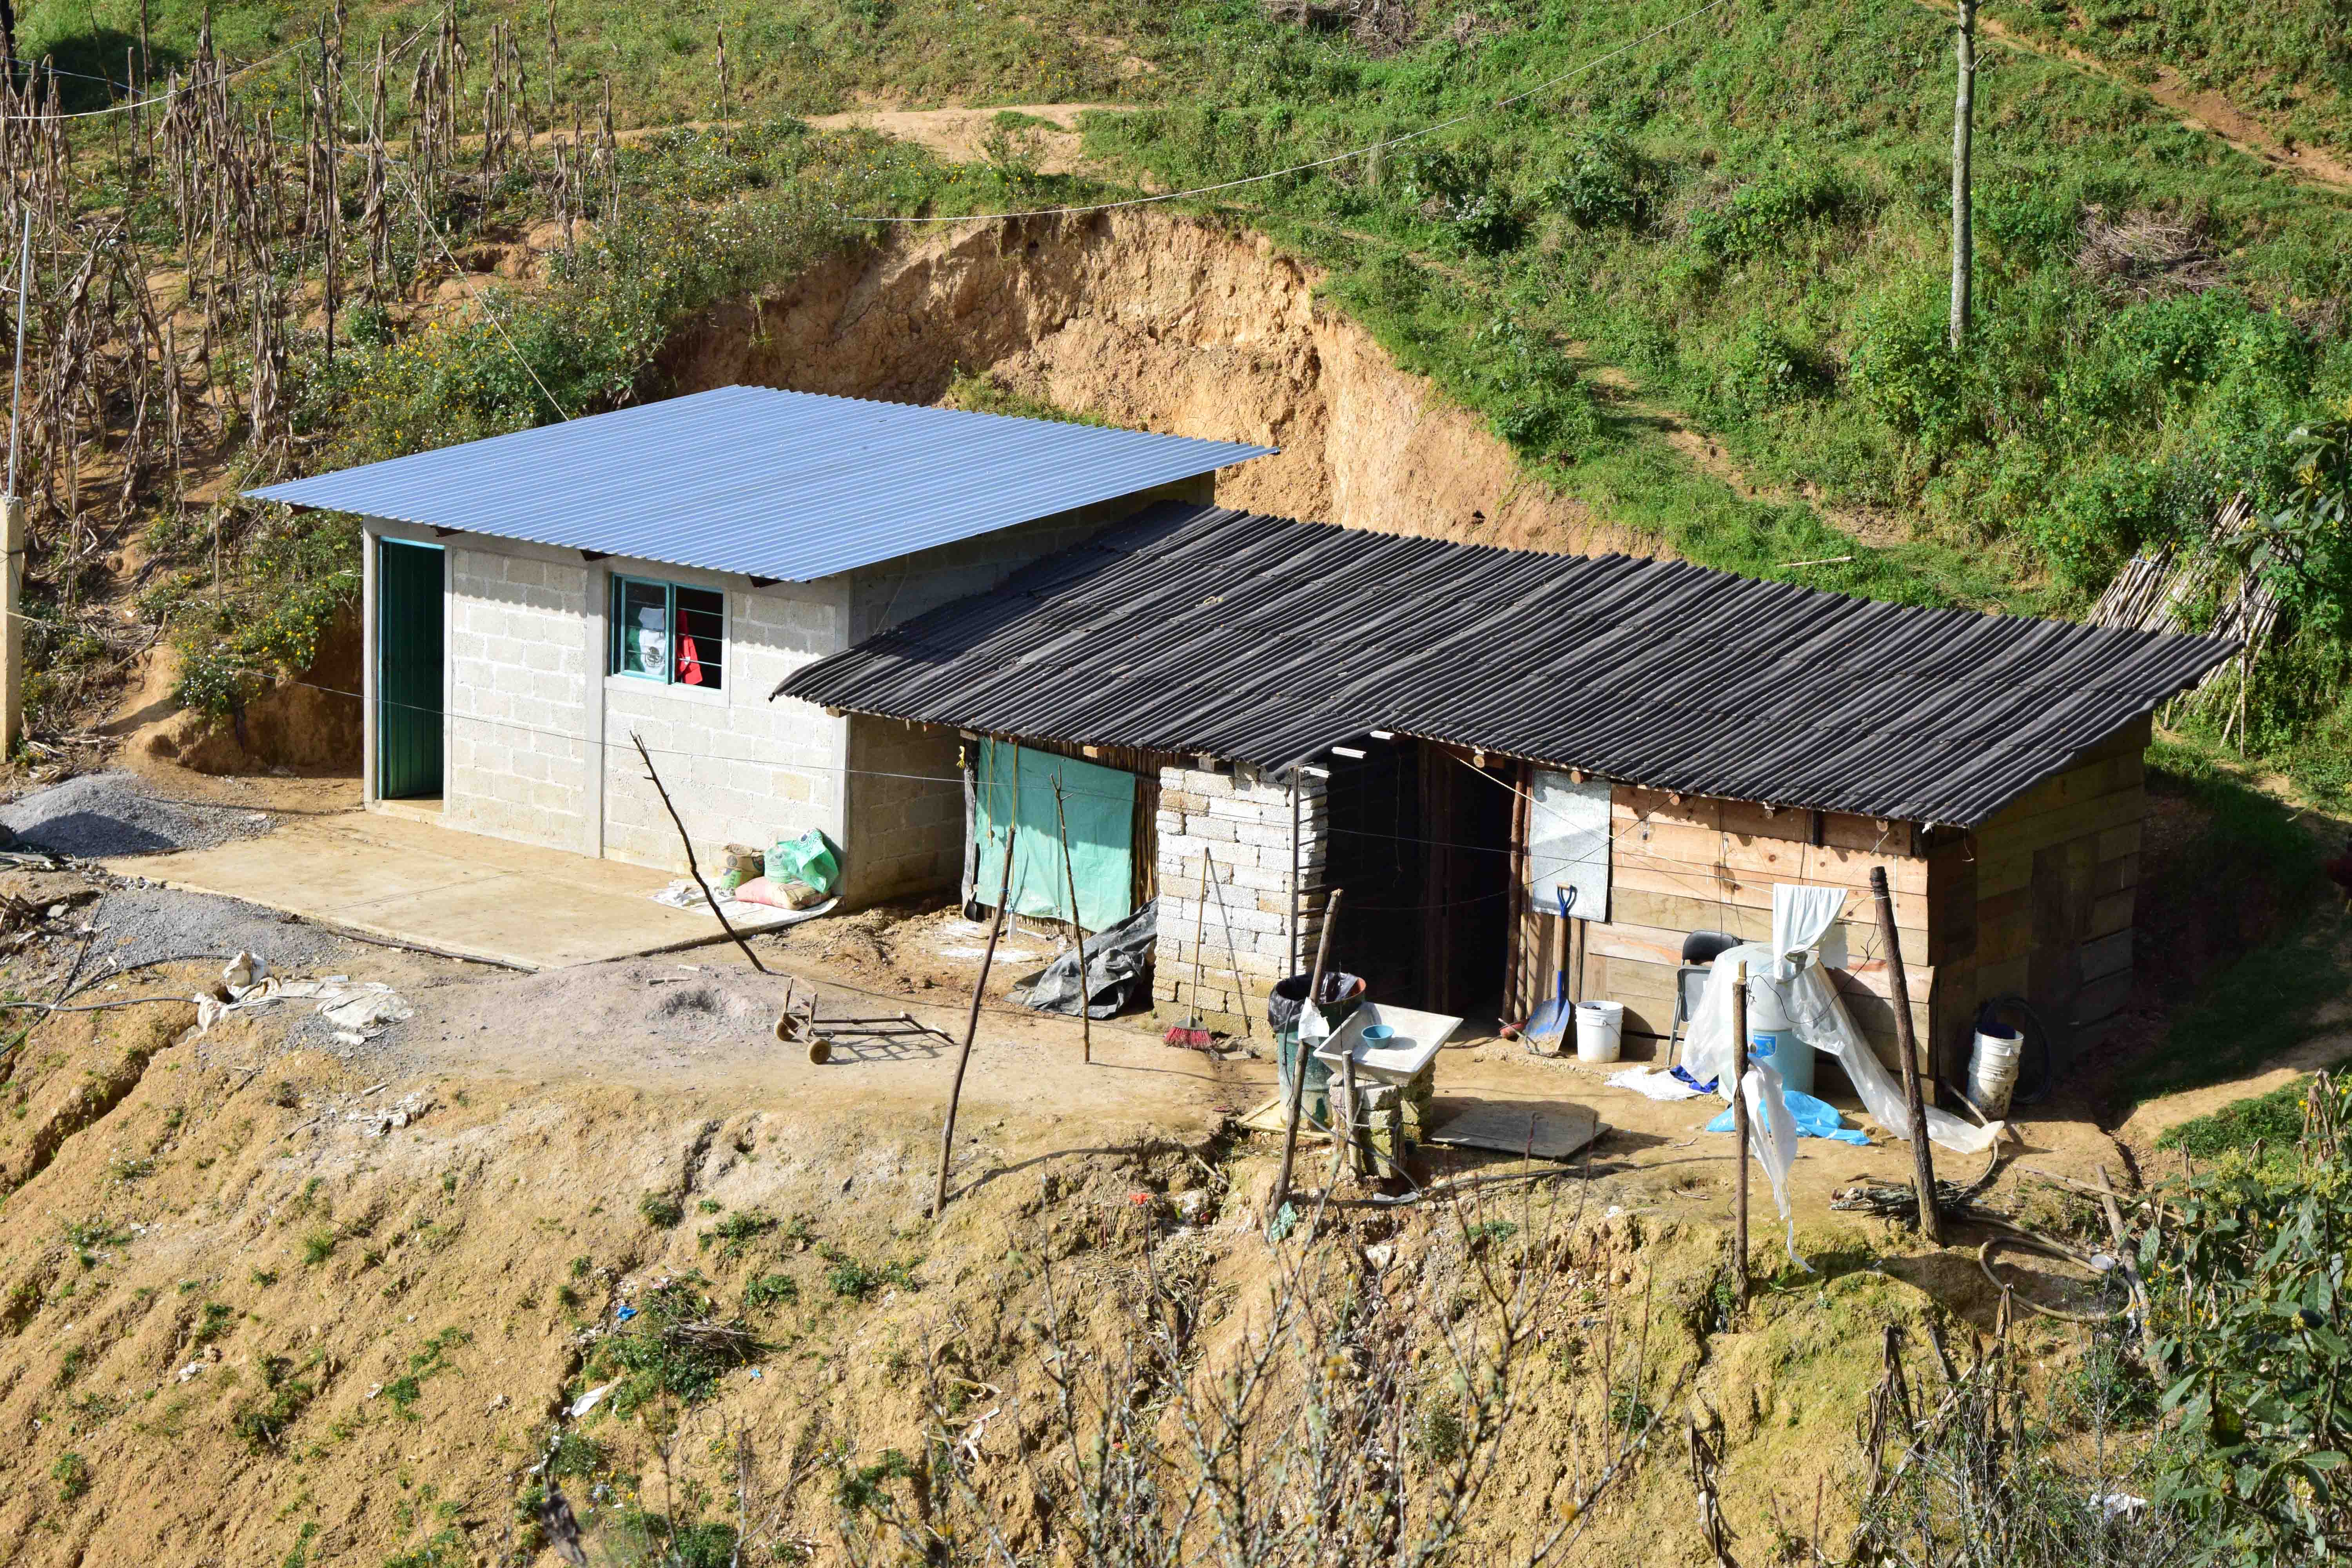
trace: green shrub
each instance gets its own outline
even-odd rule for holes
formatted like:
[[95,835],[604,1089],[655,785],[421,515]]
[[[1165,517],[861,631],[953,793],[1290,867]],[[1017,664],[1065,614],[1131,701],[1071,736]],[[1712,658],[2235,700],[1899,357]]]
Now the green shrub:
[[1857,201],[1857,194],[1838,170],[1825,163],[1774,169],[1738,187],[1719,205],[1693,211],[1689,219],[1688,242],[1701,256],[1713,262],[1739,262],[1776,247],[1808,222],[1842,216]]
[[744,1289],[744,1304],[748,1310],[763,1310],[776,1305],[795,1302],[799,1300],[799,1286],[792,1276],[779,1273],[771,1273],[756,1277]]
[[319,1226],[306,1232],[302,1241],[302,1255],[305,1264],[315,1267],[325,1262],[332,1256],[341,1238],[339,1231],[331,1226]]
[[1931,289],[1915,285],[1887,291],[1869,302],[1860,313],[1848,362],[1848,379],[1868,407],[1893,430],[1935,451],[1949,449],[1969,428],[1973,420],[1967,365],[1949,345],[1943,300]]
[[1538,202],[1563,212],[1580,227],[1637,229],[1647,225],[1658,195],[1659,175],[1626,135],[1602,129],[1580,136],[1569,150],[1566,168],[1538,187]]
[[57,1486],[60,1500],[68,1504],[78,1500],[88,1493],[91,1485],[91,1471],[88,1462],[79,1453],[68,1452],[58,1457],[50,1468],[50,1478]]
[[649,1226],[658,1229],[672,1229],[683,1220],[685,1211],[681,1197],[673,1192],[649,1191],[641,1195],[637,1207],[640,1217]]
[[192,1337],[193,1343],[200,1346],[210,1343],[225,1335],[235,1323],[236,1310],[224,1303],[214,1301],[205,1303]]
[[264,1387],[260,1397],[244,1404],[232,1417],[231,1430],[256,1452],[268,1452],[279,1447],[284,1434],[317,1395],[314,1385],[293,1376],[293,1363],[286,1357],[269,1356],[257,1359],[256,1367]]
[[698,1236],[697,1244],[705,1250],[717,1244],[723,1258],[732,1259],[740,1257],[755,1239],[777,1229],[779,1223],[776,1218],[757,1208],[729,1213],[714,1226]]
[[242,709],[274,680],[297,676],[310,668],[330,626],[356,602],[361,574],[346,569],[314,581],[283,584],[261,606],[229,611],[225,624],[208,617],[191,629],[184,642],[182,664],[173,692],[174,700],[187,709],[222,719]]
[[1763,414],[1822,395],[1832,384],[1832,374],[1813,351],[1799,343],[1770,320],[1753,316],[1744,322],[1721,355],[1712,400],[1718,409],[1736,417]]

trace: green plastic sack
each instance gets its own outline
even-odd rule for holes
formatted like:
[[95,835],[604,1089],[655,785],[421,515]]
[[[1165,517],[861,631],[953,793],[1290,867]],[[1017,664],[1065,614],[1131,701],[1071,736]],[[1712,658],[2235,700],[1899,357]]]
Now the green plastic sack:
[[825,895],[834,892],[841,872],[834,849],[821,831],[813,829],[795,839],[778,841],[766,851],[764,861],[765,875],[773,883],[798,879]]

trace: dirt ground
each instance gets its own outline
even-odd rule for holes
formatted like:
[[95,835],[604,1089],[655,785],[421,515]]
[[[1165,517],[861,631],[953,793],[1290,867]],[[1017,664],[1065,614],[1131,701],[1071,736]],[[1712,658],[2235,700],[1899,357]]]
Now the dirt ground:
[[[15,996],[133,1005],[36,1019],[0,1073],[0,1564],[378,1563],[443,1538],[454,1562],[520,1549],[514,1500],[556,1436],[588,1442],[608,1489],[655,1484],[658,1428],[640,1418],[559,1413],[609,1377],[596,1356],[648,1294],[684,1279],[740,1307],[763,1347],[686,1417],[704,1439],[724,1420],[775,1436],[823,1429],[863,1454],[919,1433],[926,1346],[964,1333],[958,1374],[994,1386],[1034,1370],[1037,1280],[1010,1260],[1043,1252],[1073,1272],[1105,1354],[1134,1326],[1135,1282],[1182,1265],[1214,1343],[1243,1332],[1278,1259],[1371,1247],[1434,1282],[1463,1264],[1461,1222],[1350,1182],[1332,1189],[1323,1221],[1281,1248],[1263,1239],[1277,1140],[1235,1126],[1274,1090],[1265,1039],[1171,1048],[1148,1018],[1094,1025],[1090,1065],[1076,1021],[1028,1014],[1003,994],[1055,947],[1029,930],[1006,936],[965,1079],[945,1218],[928,1218],[940,1121],[985,933],[954,909],[877,909],[757,939],[764,976],[730,946],[530,974],[405,952],[152,888],[96,885],[75,870],[0,873],[0,888],[41,914],[0,931],[0,984]],[[1513,1194],[1510,1226],[1560,1227],[1581,1260],[1542,1301],[1567,1345],[1603,1318],[1645,1323],[1655,1395],[1727,1426],[1724,1506],[1747,1531],[1788,1529],[1850,1479],[1853,1422],[1889,1321],[1990,1330],[1999,1307],[1963,1225],[1941,1250],[1831,1200],[1858,1177],[1907,1178],[1909,1150],[1874,1127],[1872,1147],[1805,1142],[1792,1177],[1794,1266],[1759,1178],[1751,1245],[1759,1303],[1739,1322],[1717,1320],[1733,1174],[1729,1135],[1703,1133],[1712,1100],[1661,1104],[1605,1086],[1598,1071],[1475,1037],[1440,1056],[1438,1113],[1466,1099],[1591,1107],[1607,1129],[1583,1157]],[[2129,1181],[2131,1165],[2082,1098],[2027,1110],[1989,1205],[2041,1217],[2063,1201],[2036,1173]],[[283,974],[387,986],[403,1012],[344,1038],[306,998],[231,1014],[199,1032],[194,1005],[232,944],[263,950]],[[1645,1464],[1594,1517],[1579,1560],[1607,1563],[1702,1561],[1680,1461]],[[1492,1549],[1577,1491],[1578,1404],[1562,1382],[1501,1455],[1497,1481],[1523,1504],[1481,1516]],[[788,988],[830,1016],[907,1014],[938,1032],[914,1041],[845,1043],[822,1066],[772,1033]],[[273,811],[347,809],[348,780],[179,776],[142,763],[152,788]],[[124,965],[157,945],[120,947],[123,925],[217,934],[213,957]],[[1523,1171],[1508,1155],[1442,1154],[1415,1165],[1419,1182]],[[2072,1304],[2088,1286],[2058,1269],[2012,1276],[2021,1294]],[[830,1490],[814,1484],[792,1517],[809,1542],[831,1540]],[[2072,1333],[2034,1319],[2035,1352],[2056,1375],[2077,1352]],[[1301,1200],[1322,1195],[1332,1162],[1312,1137],[1299,1161]],[[789,1278],[797,1300],[753,1308],[752,1281]],[[894,1283],[843,1296],[842,1270]],[[1972,1179],[1977,1163],[1945,1155],[1943,1174]]]

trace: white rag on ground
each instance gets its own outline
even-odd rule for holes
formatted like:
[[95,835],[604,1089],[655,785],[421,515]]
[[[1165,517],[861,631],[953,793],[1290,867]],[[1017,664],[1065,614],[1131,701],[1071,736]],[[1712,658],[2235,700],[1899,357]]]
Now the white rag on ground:
[[269,973],[266,963],[250,952],[240,952],[224,973],[223,987],[228,998],[209,994],[196,996],[198,1034],[205,1033],[224,1016],[293,1000],[316,1000],[318,1011],[336,1027],[339,1038],[356,1045],[386,1026],[413,1016],[413,1011],[391,986],[379,983],[354,983],[342,974],[288,981]]
[[1606,1081],[1610,1087],[1624,1089],[1658,1101],[1675,1101],[1699,1097],[1704,1091],[1683,1080],[1669,1070],[1631,1068],[1609,1077]]

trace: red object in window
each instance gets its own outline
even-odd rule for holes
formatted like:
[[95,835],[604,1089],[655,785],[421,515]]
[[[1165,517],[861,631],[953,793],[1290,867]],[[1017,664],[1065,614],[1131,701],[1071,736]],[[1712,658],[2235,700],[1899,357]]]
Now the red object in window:
[[689,637],[680,636],[677,671],[679,683],[690,685],[701,685],[705,680],[694,639]]

